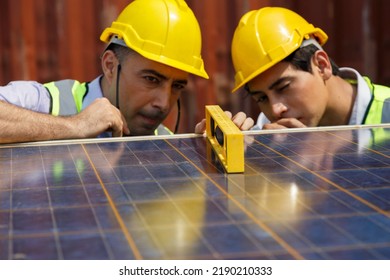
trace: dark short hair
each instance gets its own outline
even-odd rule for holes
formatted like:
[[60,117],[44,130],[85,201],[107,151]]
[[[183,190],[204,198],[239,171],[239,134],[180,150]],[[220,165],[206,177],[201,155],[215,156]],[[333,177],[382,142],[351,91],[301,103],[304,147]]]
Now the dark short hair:
[[133,52],[135,51],[127,47],[119,45],[120,44],[111,43],[106,49],[106,51],[109,50],[113,51],[115,55],[121,64],[123,62],[124,58]]
[[[318,49],[315,45],[309,45],[298,49],[291,54],[282,61],[284,61],[290,63],[295,67],[300,70],[301,70],[312,73],[311,64],[311,59],[312,57]],[[331,63],[332,69],[332,74],[338,76],[340,72],[338,67],[334,61],[330,58],[329,58]]]

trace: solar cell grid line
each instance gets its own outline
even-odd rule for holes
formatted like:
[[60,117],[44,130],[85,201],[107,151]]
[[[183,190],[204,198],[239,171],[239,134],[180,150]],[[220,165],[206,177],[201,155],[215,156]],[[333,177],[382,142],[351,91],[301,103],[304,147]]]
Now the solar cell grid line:
[[[296,259],[302,259],[303,257],[292,247],[281,238],[275,233],[265,224],[257,218],[244,207],[222,187],[213,179],[209,178],[220,190],[221,192],[225,194],[228,199],[234,202],[236,205],[238,207],[249,217],[257,224],[263,229],[267,232],[284,248]],[[176,151],[188,160],[188,161],[192,161],[188,158],[178,150]],[[199,171],[203,173],[203,172],[200,168]],[[172,148],[174,148],[175,150],[175,148],[172,144]],[[194,167],[197,168],[196,164]],[[207,174],[204,175],[207,176]]]
[[[322,130],[270,133],[249,133],[245,135],[246,145],[245,174],[226,174],[219,162],[208,153],[207,141],[202,137],[184,137],[109,139],[105,141],[65,141],[61,143],[38,143],[9,146],[0,146],[0,166],[5,167],[0,172],[0,258],[24,257],[14,253],[26,251],[26,257],[67,259],[72,258],[131,259],[136,258],[125,234],[129,234],[142,259],[298,259],[282,245],[286,244],[303,259],[336,259],[343,258],[390,259],[390,229],[388,211],[390,206],[389,141],[380,141],[374,136],[377,128],[361,128],[349,130]],[[375,141],[361,141],[362,134]],[[56,231],[60,240],[56,243],[54,239]],[[118,219],[122,219],[124,228],[120,227]],[[260,221],[265,227],[259,226]]]
[[9,226],[8,224],[9,229],[7,239],[8,259],[9,259],[13,256],[11,256],[13,249],[12,239],[13,227],[13,216],[12,212],[13,207],[12,202],[12,191],[13,187],[12,180],[12,171],[13,173],[12,166],[12,148],[10,151],[10,160],[11,158],[10,165],[10,169],[9,171],[11,175],[10,177],[10,181],[9,200]]
[[[211,254],[214,258],[218,258],[220,256],[205,239],[200,234],[185,214],[180,206],[175,201],[163,186],[163,182],[162,178],[156,178],[157,173],[153,174],[148,168],[148,173],[154,180],[158,186],[161,191],[167,196],[169,201],[171,202],[174,208],[174,211],[180,213],[185,220],[188,224],[189,230],[194,232],[194,236],[195,235],[201,240],[204,245],[202,250],[207,258],[207,254]],[[169,155],[170,150],[164,149],[160,149],[160,145],[156,144],[157,150],[152,150],[150,156],[155,160],[157,156],[165,159],[169,159],[168,161],[159,159],[158,158],[157,163],[163,164],[168,163],[169,165],[177,163],[178,157],[174,156],[175,162]],[[167,240],[160,238],[159,239],[159,235],[154,234],[148,225],[151,235],[156,242],[157,245],[158,243],[165,253],[166,258],[171,258],[175,259],[178,257],[187,257],[178,253],[172,256],[168,247]],[[140,162],[145,162],[145,157],[144,159],[145,153],[143,148],[142,153],[135,151],[134,154],[138,157]],[[186,174],[185,180],[187,185],[191,182],[196,185],[193,179]],[[160,142],[171,146],[168,141],[164,139],[156,142],[156,143]],[[136,204],[136,209],[139,211],[141,216],[143,215],[138,206]],[[179,165],[177,169],[183,171],[183,176],[185,173]],[[148,162],[149,155],[146,156],[146,162]],[[161,150],[161,153],[156,152]],[[145,221],[146,225],[149,222]],[[175,147],[174,150],[178,150]]]
[[[122,191],[128,200],[132,201],[132,198],[128,193],[125,188],[125,184],[122,179],[118,174],[118,169],[123,170],[122,166],[127,169],[139,164],[144,164],[137,156],[132,149],[128,145],[120,144],[120,147],[126,156],[125,159],[122,155],[118,158],[114,153],[113,155],[106,153],[102,150],[104,146],[108,146],[104,148],[110,149],[111,143],[107,143],[105,144],[99,145],[99,149],[103,151],[102,152],[102,156],[111,168],[114,175],[117,181],[117,187],[122,189]],[[124,235],[128,245],[135,259],[139,260],[143,259],[148,256],[141,253],[142,249],[137,246],[136,237],[136,233],[132,233],[129,229],[125,222],[126,218],[121,211],[123,206],[118,203],[115,198],[110,198],[110,207],[116,212],[115,216],[117,220],[120,219],[121,231]],[[112,188],[110,189],[104,187],[105,191],[105,196],[109,195],[111,197]],[[135,212],[139,212],[133,202],[131,202],[131,206]],[[155,145],[152,142],[149,148],[145,148],[145,152]],[[97,168],[96,167],[95,171],[99,174],[101,173],[101,169]],[[95,158],[91,158],[92,165],[96,160]],[[143,186],[147,186],[147,182],[145,182]],[[143,224],[142,218],[139,218]],[[161,249],[157,250],[161,252]],[[156,242],[152,240],[154,243]]]
[[[151,165],[149,159],[154,158],[157,164],[173,163],[169,157],[165,157],[165,151],[157,152],[160,150],[158,146],[153,143],[151,145],[147,145],[146,150],[144,145],[142,148],[142,153],[137,150],[132,150],[129,143],[128,143],[127,147],[130,153],[135,156],[133,163],[141,163],[147,166]],[[161,243],[148,225],[145,225],[146,229],[150,232],[151,237],[157,246],[159,246],[161,251],[164,245],[162,241]],[[161,190],[161,192],[165,193],[169,197],[160,183],[153,175],[148,169],[147,171],[149,175],[156,183],[155,183]],[[140,215],[142,221],[143,220],[144,224],[147,224],[147,223],[142,216],[142,213],[136,203],[134,207],[136,212]],[[117,178],[121,183],[122,188],[125,188],[126,183],[122,183],[121,178]],[[165,252],[164,258],[169,258]],[[125,190],[128,195],[133,195],[133,193],[129,193]],[[175,211],[180,212],[177,206]],[[163,160],[155,158],[160,156]],[[147,193],[143,191],[143,195],[147,195]],[[150,152],[150,155],[144,152]],[[131,162],[127,162],[127,164],[132,164]],[[131,146],[137,146],[136,144]],[[193,180],[190,177],[189,180]],[[175,205],[174,201],[172,204]]]
[[84,146],[82,145],[84,151],[88,159],[89,163],[90,163],[103,190],[106,196],[110,206],[113,211],[118,222],[125,236],[128,243],[128,244],[132,250],[136,259],[140,260],[143,258],[142,257],[133,239],[133,238],[127,229],[124,222],[117,209],[113,201],[102,180],[97,170]]
[[[63,259],[64,258],[62,250],[60,243],[60,241],[57,224],[52,204],[52,200],[51,200],[49,188],[46,188],[49,205],[51,219],[53,228],[54,242],[57,254],[57,258],[59,259]],[[44,167],[43,166],[44,181],[45,179],[46,186],[49,186],[46,184],[48,184],[47,180],[46,171]],[[42,155],[41,153],[41,156],[42,164],[44,160]]]
[[[383,162],[382,165],[387,165],[388,167],[388,163],[387,162]],[[387,181],[387,187],[388,185],[388,179]],[[385,172],[381,172],[383,173]],[[382,175],[383,175],[384,174],[382,174]],[[382,180],[383,182],[383,179]],[[386,185],[385,184],[385,186],[386,186]]]
[[[389,155],[390,150],[390,146],[389,148],[382,146],[383,150],[377,150],[369,147],[365,147],[365,149],[380,156],[382,156],[388,159],[390,158],[390,153]],[[325,132],[335,137],[354,144],[354,145],[359,146],[359,144],[357,141],[352,139],[353,140],[344,137],[335,133],[329,132]],[[387,151],[387,155],[386,153]]]
[[[326,248],[320,247],[311,242],[310,240],[305,237],[305,234],[301,234],[297,229],[288,225],[287,220],[286,222],[285,227],[289,229],[290,234],[293,234],[301,239],[309,246],[307,249],[300,249],[300,252],[305,253],[305,251],[310,252],[317,252],[317,254],[322,255],[325,259],[330,257],[325,257],[327,253]],[[320,219],[324,219],[327,215],[330,218],[348,218],[348,215],[352,218],[353,212],[350,210],[346,217],[344,213],[344,215],[338,216],[338,214],[332,215],[321,214]],[[353,245],[345,246],[344,247],[340,246],[336,247],[339,249],[341,248],[348,249],[356,249],[355,247],[363,246],[361,245],[357,245]],[[306,218],[308,221],[313,220],[314,222],[317,218],[316,214],[312,213],[311,216],[309,214]],[[264,211],[268,212],[270,216],[274,216],[274,219],[279,219],[278,215],[274,215],[274,213],[265,207]],[[256,197],[251,194],[248,194],[247,197],[256,202]],[[335,226],[335,229],[339,231],[339,232],[343,232],[343,227]],[[354,237],[345,232],[344,235],[348,236],[348,239],[353,239]],[[233,181],[231,182],[235,184],[239,187],[240,185]],[[363,245],[367,250],[371,250],[365,245]],[[305,205],[304,201],[300,201],[301,204]],[[327,196],[327,194],[323,194],[323,196]],[[266,219],[266,222],[271,222],[268,220]],[[375,251],[371,254],[375,255]],[[331,224],[333,228],[334,225],[335,224]],[[326,201],[322,201],[323,203]]]
[[[176,151],[178,150],[176,146],[176,145],[171,145],[173,144],[169,142],[172,142],[170,141],[166,143],[170,144],[168,145],[172,147],[172,150],[176,150]],[[228,257],[225,252],[222,256],[223,257],[224,255],[226,259]],[[245,253],[248,257],[250,253],[248,252]],[[187,162],[188,160],[188,159],[185,155],[184,158],[186,158]],[[191,158],[193,159],[189,162],[192,162],[194,158]],[[180,150],[182,150],[183,146],[182,148],[182,145]],[[241,257],[243,256],[241,253]],[[175,143],[176,144],[176,142],[174,139]],[[163,151],[166,152],[166,150]],[[203,173],[205,172],[200,172]],[[195,164],[194,166],[196,166]],[[249,238],[251,238],[250,236]]]
[[[126,151],[126,158],[130,158],[130,160],[126,159],[125,160],[122,156],[116,160],[118,160],[119,164],[115,162],[114,157],[110,159],[107,157],[107,153],[102,152],[103,154],[101,158],[106,158],[105,162],[109,164],[111,167],[113,175],[109,178],[114,181],[115,181],[119,188],[124,188],[124,183],[121,182],[124,180],[133,180],[135,179],[140,181],[142,177],[138,176],[134,176],[137,178],[132,178],[126,175],[125,177],[118,177],[129,172],[125,172],[130,168],[134,169],[138,165],[146,165],[150,164],[148,158],[145,163],[141,161],[144,159],[139,159],[129,147],[127,147],[129,153],[128,155]],[[127,236],[127,238],[132,237],[131,234],[127,229],[123,227],[121,231],[124,231]],[[146,175],[145,168],[142,166],[136,170],[141,171],[142,175]],[[139,252],[139,249],[133,239],[129,242],[134,242],[131,246]],[[151,142],[144,142],[152,144],[145,150],[149,150],[149,148],[155,145]],[[97,168],[97,171],[103,174],[103,169]],[[107,182],[102,179],[103,184],[110,184]],[[120,213],[117,217],[124,219]],[[119,212],[120,212],[123,207],[119,205]],[[96,158],[93,158],[92,162],[96,162]],[[110,205],[116,205],[115,201]],[[142,258],[141,254],[139,254],[138,258]],[[110,193],[112,189],[106,191]],[[143,183],[146,187],[147,182]],[[107,143],[108,146],[112,144]],[[122,148],[126,146],[121,145]],[[102,149],[102,146],[98,147]],[[105,177],[99,175],[99,177]],[[145,148],[145,145],[142,146]],[[136,209],[136,206],[133,207]]]
[[[107,252],[107,255],[109,259],[114,259],[114,254],[111,249],[106,240],[103,229],[95,209],[92,204],[91,200],[87,191],[82,177],[79,171],[84,168],[81,168],[80,166],[80,170],[76,168],[76,171],[79,178],[82,183],[82,187],[83,193],[84,193],[88,203],[87,204],[90,208],[93,214],[93,216],[97,224],[98,231],[104,246],[105,251]],[[78,162],[76,157],[75,159],[75,155],[71,153],[70,156],[73,162],[76,167],[81,165]],[[81,145],[81,148],[85,151],[84,147],[85,146]],[[87,159],[88,158],[88,154],[86,154]],[[70,146],[68,146],[68,149],[70,149]]]
[[[104,159],[104,155],[99,145],[89,144],[87,145],[81,144],[81,153],[78,153],[78,158],[80,158],[80,154],[84,154],[87,162],[92,162],[87,166],[89,166],[94,174],[94,176],[91,176],[93,182],[97,181],[91,186],[86,186],[87,182],[83,183],[83,186],[86,191],[86,195],[91,204],[91,208],[97,224],[99,233],[103,242],[104,250],[109,255],[100,257],[101,258],[117,259],[122,258],[125,254],[129,259],[134,257],[126,250],[113,244],[112,240],[120,239],[121,238],[118,233],[118,229],[120,228],[119,223],[116,218],[111,220],[111,216],[115,216],[114,212],[115,210],[109,204],[112,194],[108,199],[104,191],[108,191],[105,184],[104,189],[99,181],[101,177],[100,173],[95,174],[96,169],[109,163]],[[126,240],[123,240],[122,244],[127,245]],[[87,153],[83,152],[87,150],[89,151]],[[82,171],[84,175],[86,170]],[[94,167],[95,171],[93,171]]]
[[[52,247],[53,251],[53,256],[56,255],[58,259],[62,256],[59,244],[58,233],[55,226],[55,222],[47,188],[41,193],[46,194],[48,201],[48,215],[41,211],[33,211],[23,208],[27,207],[23,204],[19,205],[21,200],[14,196],[20,191],[14,188],[14,174],[18,174],[22,169],[18,163],[20,162],[24,163],[24,167],[36,164],[40,165],[43,170],[43,159],[41,154],[39,154],[38,159],[32,160],[30,163],[22,158],[19,158],[20,155],[14,154],[12,149],[11,154],[11,163],[10,178],[11,182],[10,189],[10,217],[9,244],[8,249],[9,259],[21,259],[25,258],[25,254],[19,251],[19,247],[23,247],[27,239],[34,239],[38,244],[40,240],[46,240],[48,241],[53,238],[54,246]],[[20,223],[17,221],[35,216],[35,218],[43,217],[46,216],[46,222],[40,221],[45,227],[37,231],[30,223]],[[23,153],[29,155],[35,155],[35,151],[28,148],[23,148]],[[44,181],[37,184],[36,186],[44,183],[44,188],[47,183],[46,180],[46,175]],[[26,188],[29,190],[27,185],[22,184],[20,188]],[[33,232],[26,234],[23,231],[27,229]],[[50,232],[52,228],[54,232]]]
[[[389,236],[389,232],[387,228],[387,234],[386,232],[382,233],[385,234],[386,237],[386,233],[388,237]],[[388,163],[384,162],[383,165],[387,165],[388,167]],[[389,183],[388,182],[387,180],[387,187]],[[382,210],[381,212],[383,212]],[[386,213],[385,211],[384,213]],[[386,185],[385,184],[385,186],[386,186]]]
[[231,178],[231,177],[230,176],[230,178]]
[[[162,146],[161,143],[157,144],[156,142],[156,146]],[[218,253],[214,253],[216,252],[212,253],[215,254],[213,255],[218,257]],[[164,149],[163,152],[164,153],[166,153],[168,151]],[[157,183],[162,187],[160,183],[161,182]],[[190,178],[188,179],[192,181],[192,179]],[[174,202],[173,202],[174,204],[176,203]],[[207,243],[207,241],[204,242]]]
[[[267,146],[264,146],[267,148],[273,151],[273,152],[290,161],[296,165],[318,177],[341,191],[345,192],[346,193],[355,199],[365,204],[373,209],[379,213],[380,213],[390,218],[390,212],[382,210],[375,205],[363,199],[342,187],[330,180],[313,171],[306,167],[295,161],[275,150]],[[255,140],[258,145],[264,145],[264,144],[256,140]],[[389,157],[385,155],[378,152],[381,155],[385,157],[390,158]]]

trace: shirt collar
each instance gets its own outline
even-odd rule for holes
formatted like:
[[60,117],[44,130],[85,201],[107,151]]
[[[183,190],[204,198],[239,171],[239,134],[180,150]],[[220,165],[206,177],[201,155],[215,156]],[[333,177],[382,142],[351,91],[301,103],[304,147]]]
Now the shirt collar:
[[369,87],[363,78],[355,69],[346,67],[342,67],[340,70],[340,76],[344,79],[351,79],[356,81],[357,89],[357,96],[356,96],[353,108],[349,122],[349,125],[358,125],[362,124],[366,111],[371,99],[371,92]]

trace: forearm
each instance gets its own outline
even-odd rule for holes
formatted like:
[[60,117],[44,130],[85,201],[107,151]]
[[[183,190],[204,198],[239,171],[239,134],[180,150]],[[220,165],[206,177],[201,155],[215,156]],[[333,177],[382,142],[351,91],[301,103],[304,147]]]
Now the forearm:
[[57,117],[47,114],[38,113],[15,106],[4,102],[0,102],[0,143],[8,143],[32,141],[51,140],[78,138],[77,131],[74,126],[71,118],[61,117]]

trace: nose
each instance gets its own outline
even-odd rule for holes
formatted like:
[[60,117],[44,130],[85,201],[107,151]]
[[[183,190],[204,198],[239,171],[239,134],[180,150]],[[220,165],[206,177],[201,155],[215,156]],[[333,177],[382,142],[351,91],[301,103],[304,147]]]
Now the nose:
[[171,92],[171,88],[169,87],[164,86],[164,87],[154,93],[155,95],[152,104],[153,107],[157,108],[161,111],[165,113],[169,111],[170,107],[170,103],[172,94]]
[[278,119],[282,118],[284,113],[287,112],[288,109],[286,105],[285,105],[281,102],[277,102],[273,104],[272,104],[271,108],[273,117],[277,119]]

